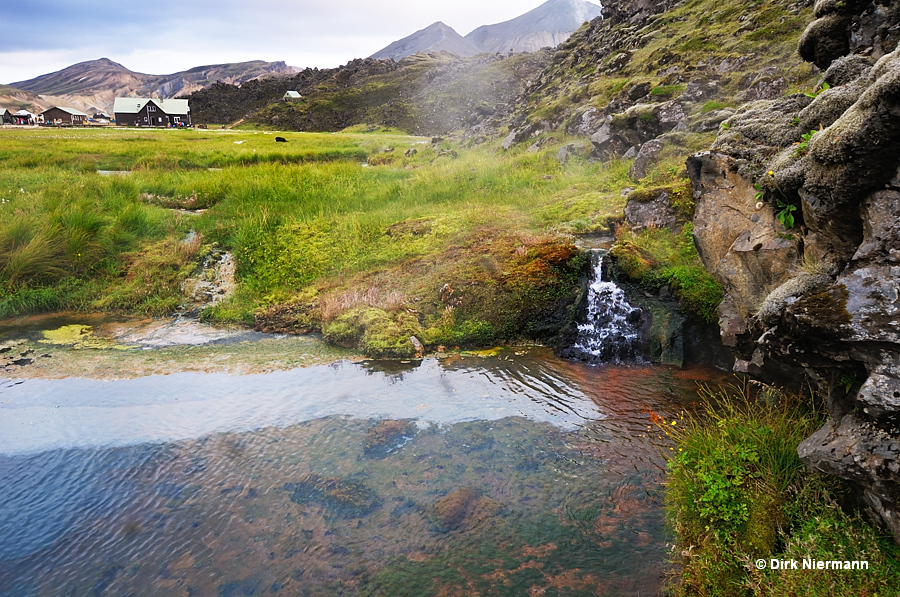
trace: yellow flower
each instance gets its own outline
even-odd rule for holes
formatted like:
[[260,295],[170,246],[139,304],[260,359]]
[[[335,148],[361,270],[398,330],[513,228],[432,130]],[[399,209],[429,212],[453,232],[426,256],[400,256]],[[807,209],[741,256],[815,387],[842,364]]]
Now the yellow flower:
[[770,170],[769,170],[767,174],[770,176],[774,176],[774,171]]

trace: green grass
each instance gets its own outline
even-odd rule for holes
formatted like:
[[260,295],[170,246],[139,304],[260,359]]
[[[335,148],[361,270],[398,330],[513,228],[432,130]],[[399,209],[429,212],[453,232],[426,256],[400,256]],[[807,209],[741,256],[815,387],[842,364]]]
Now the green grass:
[[[897,595],[896,579],[900,568],[900,549],[890,539],[871,528],[853,510],[845,482],[807,470],[797,457],[797,445],[824,422],[825,415],[811,406],[810,399],[766,387],[758,391],[746,385],[717,393],[703,388],[698,413],[669,421],[650,414],[658,432],[672,438],[666,492],[667,518],[678,539],[673,553],[680,570],[673,579],[671,594],[711,596],[792,595]],[[759,570],[754,564],[756,559],[869,560],[870,570],[859,572],[824,570],[795,571]]]
[[[626,163],[592,164],[577,156],[561,167],[554,154],[565,138],[534,154],[520,147],[505,153],[492,143],[443,155],[425,139],[397,134],[396,130],[355,127],[345,134],[280,133],[289,143],[278,143],[265,131],[12,130],[0,132],[0,316],[60,309],[107,310],[155,314],[170,312],[181,302],[180,281],[197,269],[198,260],[212,244],[234,253],[239,288],[231,299],[204,314],[216,320],[251,323],[260,310],[300,300],[315,329],[356,308],[380,308],[391,323],[380,328],[409,332],[396,318],[402,313],[415,312],[425,341],[450,344],[487,342],[529,332],[536,306],[550,304],[571,288],[575,254],[551,248],[568,245],[570,233],[608,228],[622,213],[621,187],[631,184]],[[368,297],[368,290],[397,298],[388,305],[369,300],[343,301],[350,294]],[[446,305],[438,295],[445,283],[458,289]],[[202,246],[187,246],[183,241],[192,229],[202,238]],[[100,176],[98,170],[127,170],[127,175]],[[418,152],[409,158],[403,154],[412,146]]]

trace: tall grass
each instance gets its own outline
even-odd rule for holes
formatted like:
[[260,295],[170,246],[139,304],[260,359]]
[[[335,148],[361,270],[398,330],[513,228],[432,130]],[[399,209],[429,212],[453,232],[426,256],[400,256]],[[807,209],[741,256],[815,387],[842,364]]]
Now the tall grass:
[[[574,156],[564,167],[555,159],[556,147],[530,153],[523,147],[504,152],[491,143],[450,153],[419,138],[383,133],[312,134],[282,133],[290,142],[275,144],[274,135],[256,131],[144,131],[108,130],[4,131],[0,159],[0,268],[0,282],[9,296],[30,289],[56,286],[71,278],[90,282],[98,295],[88,301],[80,290],[78,306],[130,309],[129,270],[138,264],[170,270],[166,263],[136,260],[133,256],[160,243],[178,241],[191,229],[234,254],[241,291],[215,314],[246,322],[257,308],[312,286],[339,287],[351,278],[417,260],[438,264],[446,254],[478,249],[490,252],[490,240],[501,234],[569,233],[607,227],[622,209],[621,187],[631,184],[626,161],[602,166]],[[94,170],[128,170],[125,176],[99,176]],[[392,156],[378,165],[363,166],[369,156]],[[407,147],[417,147],[415,156],[404,156]],[[449,275],[438,266],[432,276]]]

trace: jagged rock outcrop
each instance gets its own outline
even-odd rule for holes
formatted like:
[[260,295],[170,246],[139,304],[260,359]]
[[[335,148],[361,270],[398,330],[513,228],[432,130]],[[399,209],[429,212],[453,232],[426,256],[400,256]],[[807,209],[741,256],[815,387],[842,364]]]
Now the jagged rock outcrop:
[[807,377],[826,394],[830,421],[798,447],[801,459],[812,468],[850,480],[880,520],[900,543],[900,223],[900,51],[896,50],[900,25],[900,1],[865,2],[818,0],[815,20],[800,39],[801,56],[826,69],[817,94],[802,94],[744,105],[726,124],[710,151],[695,154],[687,161],[697,205],[694,221],[695,240],[705,265],[726,288],[720,310],[720,335],[737,356],[736,369],[773,381]]

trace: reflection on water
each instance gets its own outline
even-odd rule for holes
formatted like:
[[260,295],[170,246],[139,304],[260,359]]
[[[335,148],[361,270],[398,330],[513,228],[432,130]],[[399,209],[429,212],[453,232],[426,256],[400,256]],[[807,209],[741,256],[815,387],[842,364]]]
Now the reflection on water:
[[658,592],[665,555],[659,484],[661,449],[647,436],[642,404],[668,415],[690,396],[694,383],[670,369],[647,367],[597,367],[563,362],[534,349],[536,356],[428,360],[386,370],[377,363],[338,365],[251,376],[185,374],[108,382],[81,380],[29,380],[0,387],[0,538],[0,596],[109,595],[524,595],[540,590],[559,595],[649,595]]

